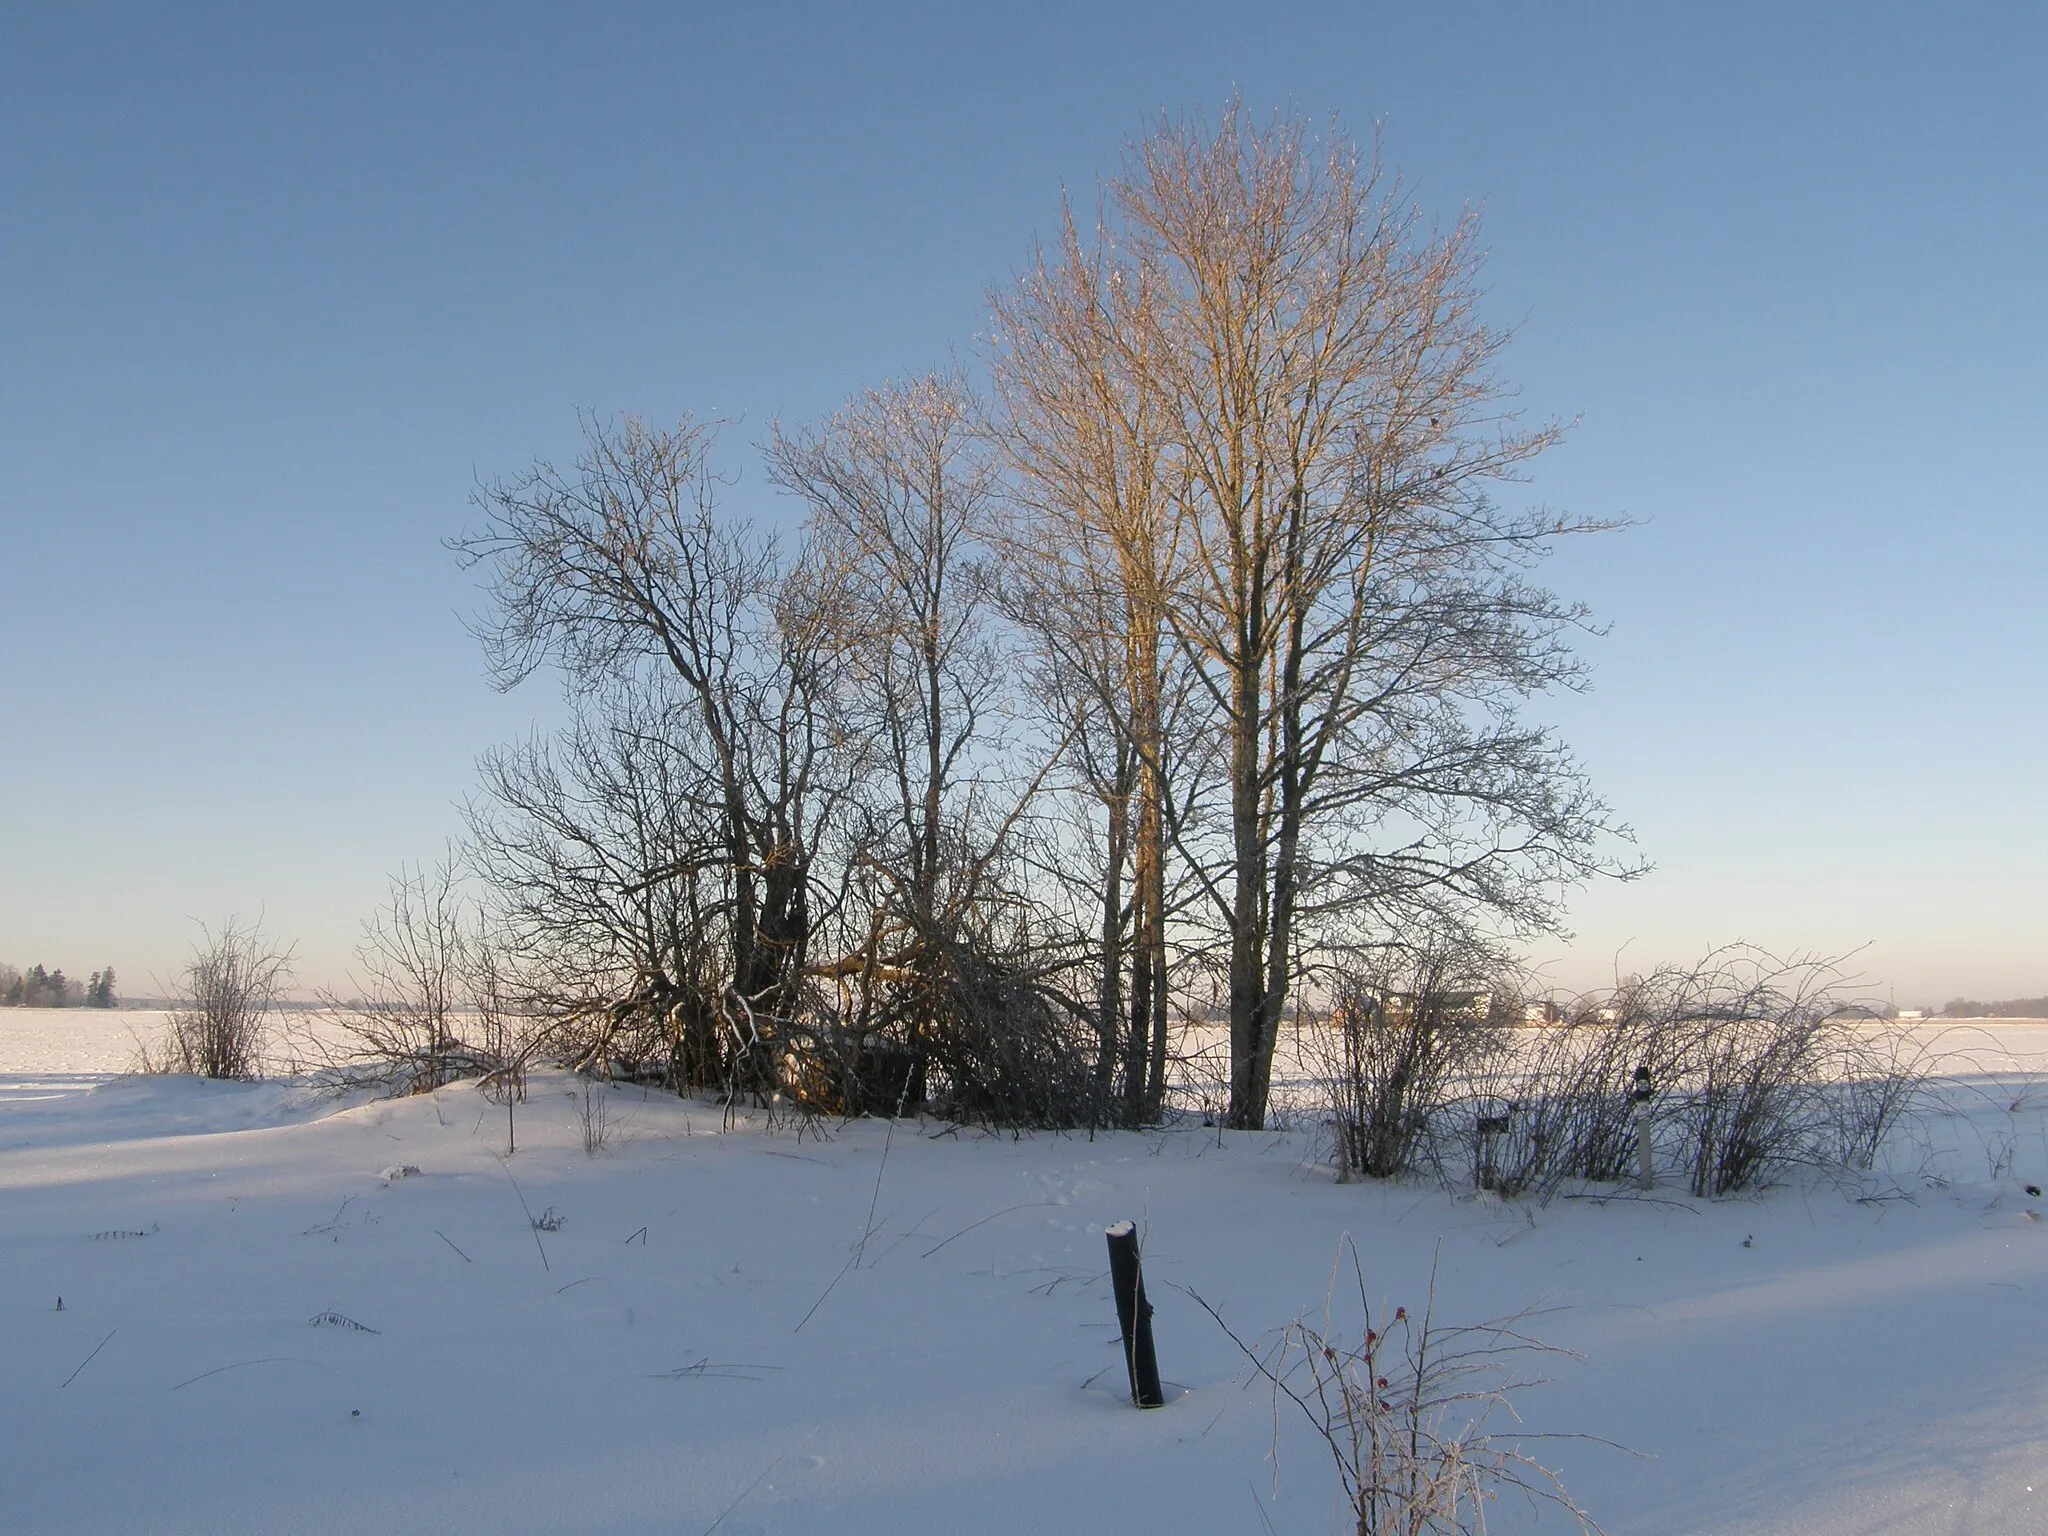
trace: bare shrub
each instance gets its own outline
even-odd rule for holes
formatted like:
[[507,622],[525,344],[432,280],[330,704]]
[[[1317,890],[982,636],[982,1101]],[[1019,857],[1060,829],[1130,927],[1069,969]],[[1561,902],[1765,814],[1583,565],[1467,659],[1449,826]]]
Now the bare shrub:
[[533,1005],[525,984],[512,975],[498,946],[485,942],[472,951],[469,978],[475,1015],[472,1038],[478,1043],[486,1068],[478,1078],[478,1092],[489,1103],[504,1106],[507,1116],[507,1157],[516,1154],[515,1106],[526,1098],[527,1073],[534,1060],[556,1035],[550,1019]]
[[[1199,1014],[1181,1019],[1171,1058],[1174,1106],[1182,1113],[1197,1117],[1204,1127],[1221,1127],[1227,1115],[1230,1083],[1230,1062],[1227,1037],[1219,1039],[1216,1031],[1204,1028],[1209,1019]],[[1320,1076],[1335,1083],[1338,1070],[1329,1064],[1338,1059],[1331,1054]],[[1307,1038],[1327,1046],[1329,1036],[1310,1033]]]
[[1434,1138],[1450,1129],[1453,1101],[1463,1097],[1466,1083],[1501,1051],[1505,1041],[1491,1018],[1491,989],[1474,983],[1484,957],[1458,943],[1437,939],[1397,950],[1376,967],[1344,977],[1336,990],[1332,1012],[1333,1084],[1339,1178],[1356,1171],[1386,1179],[1411,1171]]
[[1885,1142],[1924,1102],[1937,1066],[1935,1046],[1911,1029],[1891,1022],[1873,1019],[1848,1022],[1841,1028],[1839,1046],[1842,1058],[1833,1090],[1836,1156],[1842,1166],[1855,1171],[1870,1171]]
[[936,1080],[934,1084],[955,1117],[993,1125],[1061,1128],[1100,1123],[1108,1115],[1094,1069],[1093,1032],[1087,1024],[1004,965],[982,955],[962,954],[947,987],[950,1005],[935,1013],[924,1038]]
[[[1524,1362],[1536,1356],[1569,1354],[1520,1332],[1526,1315],[1473,1326],[1443,1327],[1434,1322],[1434,1287],[1420,1319],[1400,1307],[1377,1326],[1355,1245],[1347,1235],[1340,1245],[1320,1328],[1299,1320],[1279,1331],[1277,1342],[1257,1349],[1246,1343],[1201,1296],[1189,1293],[1236,1344],[1254,1373],[1273,1387],[1276,1428],[1284,1400],[1299,1411],[1328,1450],[1356,1536],[1433,1536],[1486,1531],[1486,1511],[1502,1491],[1514,1490],[1563,1510],[1582,1532],[1598,1528],[1571,1499],[1556,1475],[1524,1451],[1517,1437],[1488,1428],[1496,1413],[1513,1417],[1509,1393],[1542,1384],[1519,1373]],[[1340,1283],[1348,1305],[1355,1290],[1356,1317],[1347,1323],[1337,1317]]]
[[349,1085],[374,1086],[394,1094],[427,1093],[459,1078],[479,1076],[503,1065],[504,1053],[483,1037],[493,1015],[478,999],[488,942],[480,912],[466,899],[453,851],[434,867],[405,867],[392,879],[385,905],[364,923],[351,982],[356,996],[348,1001],[325,994],[318,1031],[302,1031],[301,1054]]
[[1841,968],[1825,960],[1783,960],[1759,950],[1738,947],[1717,951],[1693,967],[1661,969],[1573,1003],[1565,1023],[1545,1031],[1524,1055],[1516,1101],[1523,1111],[1514,1132],[1523,1158],[1518,1185],[1548,1196],[1567,1180],[1620,1180],[1635,1162],[1637,1133],[1629,1089],[1636,1068],[1646,1068],[1655,1097],[1646,1123],[1676,1155],[1680,1174],[1695,1197],[1717,1197],[1769,1185],[1794,1166],[1865,1170],[1918,1096],[1926,1075],[1925,1059],[1899,1030],[1866,1026],[1867,1012],[1841,1001]]
[[527,1087],[526,1064],[523,1059],[511,1061],[484,1074],[478,1081],[479,1092],[488,1103],[505,1108],[507,1117],[507,1157],[516,1155],[516,1105],[525,1100]]
[[594,1158],[608,1147],[612,1132],[609,1117],[608,1095],[604,1090],[586,1082],[579,1085],[576,1106],[582,1146],[586,1156]]
[[1646,1070],[1653,1084],[1670,1085],[1683,1080],[1692,1038],[1666,1016],[1664,976],[1626,981],[1610,992],[1580,999],[1562,1010],[1558,1021],[1516,1031],[1515,1045],[1497,1058],[1495,1077],[1483,1087],[1482,1105],[1494,1108],[1502,1128],[1493,1151],[1494,1188],[1508,1195],[1530,1193],[1547,1200],[1568,1182],[1612,1182],[1627,1178],[1637,1163],[1638,1124],[1632,1090],[1638,1068]]
[[[1037,974],[1012,936],[970,931],[963,922],[906,924],[911,936],[899,963],[869,966],[849,1022],[821,1029],[791,1028],[782,1066],[783,1087],[815,1111],[894,1115],[926,1104],[956,1120],[1006,1128],[1068,1128],[1109,1123],[1113,1112],[1106,1086],[1096,1073],[1096,1022]],[[833,1018],[820,1005],[812,1015]]]
[[231,917],[218,931],[202,927],[202,937],[183,975],[185,1002],[168,1016],[165,1034],[156,1049],[142,1051],[142,1070],[246,1081],[260,1076],[271,1022],[280,994],[291,980],[292,951],[278,948],[257,923],[244,926]]
[[1697,1081],[1681,1102],[1678,1118],[1688,1156],[1690,1189],[1697,1196],[1718,1196],[1762,1185],[1789,1164],[1812,1160],[1821,1107],[1813,1068],[1825,1053],[1824,1026],[1812,1022],[1765,1016],[1704,1021]]
[[[1526,1007],[1510,987],[1477,988],[1479,970],[1450,951],[1421,950],[1404,970],[1350,978],[1338,990],[1323,1045],[1337,1128],[1337,1173],[1392,1177],[1432,1165],[1441,1178],[1462,1177],[1459,1148],[1469,1149],[1474,1184],[1504,1194],[1549,1199],[1569,1185],[1623,1181],[1637,1170],[1640,1135],[1697,1197],[1717,1197],[1766,1186],[1795,1166],[1863,1173],[1924,1095],[1933,1064],[1928,1048],[1912,1034],[1841,998],[1844,975],[1832,961],[1779,959],[1759,950],[1735,946],[1689,967],[1666,967],[1566,1003]],[[1651,1096],[1640,1110],[1633,1093],[1638,1071],[1646,1074]]]
[[1794,1164],[1831,1164],[1838,1097],[1832,1090],[1832,1070],[1841,1061],[1841,1005],[1831,991],[1841,974],[1826,962],[1783,961],[1759,951],[1738,948],[1716,952],[1690,971],[1661,971],[1643,983],[1666,1029],[1682,1042],[1682,1059],[1671,1091],[1662,1095],[1657,1121],[1675,1131],[1688,1186],[1695,1196],[1716,1197],[1768,1184]]

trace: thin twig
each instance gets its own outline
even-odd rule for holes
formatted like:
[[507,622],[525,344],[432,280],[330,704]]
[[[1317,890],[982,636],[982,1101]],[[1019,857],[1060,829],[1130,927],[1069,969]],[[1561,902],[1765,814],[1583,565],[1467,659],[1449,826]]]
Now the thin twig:
[[703,1356],[689,1365],[662,1372],[652,1373],[651,1379],[671,1380],[700,1379],[734,1380],[758,1382],[761,1378],[751,1372],[777,1372],[781,1367],[749,1362],[714,1362],[707,1356]]
[[60,1390],[69,1386],[106,1345],[118,1330],[113,1328],[100,1342],[95,1348],[65,1380],[60,1386]]
[[783,1457],[779,1455],[726,1508],[705,1530],[702,1536],[711,1536],[740,1503],[753,1492],[780,1463]]
[[513,1187],[528,1221],[530,1230],[543,1261],[544,1271],[552,1272],[540,1237],[540,1228],[524,1198],[523,1193],[504,1160],[500,1158],[500,1165]]
[[890,1122],[863,1232],[848,1260],[795,1327],[794,1332],[800,1332],[848,1272],[858,1267],[864,1255],[866,1246],[873,1231],[874,1217],[890,1148],[893,1139],[894,1119]]
[[1254,1499],[1261,1521],[1268,1536],[1277,1536],[1275,1529],[1257,1493],[1256,1487],[1247,1477],[1247,1485]]
[[334,1215],[327,1223],[315,1225],[304,1230],[300,1235],[315,1235],[337,1230],[348,1205],[353,1202],[355,1196],[351,1195],[346,1197],[340,1202]]
[[863,1233],[855,1250],[854,1263],[857,1268],[864,1256],[866,1245],[873,1231],[875,1211],[878,1205],[880,1191],[893,1139],[895,1120],[891,1118],[885,1137],[885,1144],[880,1162]]
[[463,1259],[467,1263],[473,1263],[473,1260],[439,1229],[435,1229],[436,1235]]
[[853,1259],[850,1258],[833,1279],[792,1331],[798,1334],[837,1286],[839,1282],[853,1267]]
[[905,1229],[893,1243],[878,1257],[878,1261],[885,1259],[910,1238],[929,1235],[920,1231],[923,1223],[936,1213],[939,1208],[935,1206],[929,1210],[913,1224]]
[[1041,1200],[1018,1204],[998,1211],[980,1219],[943,1240],[932,1248],[924,1252],[922,1257],[929,1258],[955,1240],[1000,1217],[1024,1209],[1050,1205],[1053,1202]]
[[1701,1214],[1699,1206],[1683,1199],[1663,1197],[1636,1192],[1618,1190],[1611,1192],[1565,1192],[1560,1199],[1584,1201],[1601,1208],[1611,1203],[1635,1203],[1682,1211],[1691,1214]]
[[221,1373],[263,1363],[298,1363],[325,1369],[329,1369],[319,1362],[298,1357],[262,1357],[257,1359],[233,1363],[204,1372],[176,1384],[168,1390],[174,1391]]

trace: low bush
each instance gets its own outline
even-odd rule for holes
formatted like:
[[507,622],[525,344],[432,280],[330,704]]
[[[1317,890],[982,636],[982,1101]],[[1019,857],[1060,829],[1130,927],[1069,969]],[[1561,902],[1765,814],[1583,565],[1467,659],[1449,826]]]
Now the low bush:
[[291,981],[291,953],[276,946],[256,925],[243,926],[231,919],[218,931],[205,929],[183,976],[184,1002],[169,1014],[163,1038],[153,1047],[145,1045],[141,1053],[141,1067],[146,1072],[185,1073],[216,1079],[251,1080],[261,1074],[270,1027],[280,995]]

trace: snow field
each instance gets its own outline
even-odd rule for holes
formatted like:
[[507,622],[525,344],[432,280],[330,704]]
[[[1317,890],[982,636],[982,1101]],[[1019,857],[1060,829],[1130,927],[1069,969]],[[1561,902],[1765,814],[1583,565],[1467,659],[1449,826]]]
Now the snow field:
[[[1355,1238],[1378,1296],[1417,1309],[1436,1269],[1437,1316],[1464,1323],[1540,1307],[1528,1330],[1583,1357],[1546,1364],[1552,1382],[1514,1395],[1528,1432],[1597,1436],[1529,1443],[1610,1532],[2040,1532],[2048,1398],[2041,1302],[2048,1289],[2048,1204],[2025,1191],[2048,1174],[2047,1097],[2026,1069],[2048,1037],[2010,1030],[1979,1051],[1868,1187],[1791,1186],[1754,1200],[1489,1203],[1423,1185],[1334,1184],[1308,1133],[994,1137],[928,1123],[830,1125],[822,1138],[723,1122],[716,1105],[601,1086],[613,1139],[596,1158],[583,1154],[578,1082],[539,1075],[506,1160],[504,1111],[464,1084],[425,1098],[347,1105],[284,1086],[22,1073],[0,1079],[0,1523],[6,1532],[782,1532],[1330,1531],[1339,1527],[1323,1448],[1243,1380],[1242,1357],[1180,1288],[1192,1287],[1249,1339],[1323,1307],[1339,1237]],[[1143,1414],[1126,1405],[1102,1228],[1126,1216],[1139,1221],[1169,1406]],[[1493,1531],[1569,1528],[1512,1498],[1490,1512]]]

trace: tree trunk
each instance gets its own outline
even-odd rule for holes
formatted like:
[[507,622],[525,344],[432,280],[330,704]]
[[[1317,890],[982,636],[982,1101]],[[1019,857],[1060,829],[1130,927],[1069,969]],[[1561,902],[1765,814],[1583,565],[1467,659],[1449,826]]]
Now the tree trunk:
[[1105,798],[1108,813],[1106,863],[1101,899],[1101,964],[1098,995],[1098,1051],[1095,1074],[1097,1090],[1106,1104],[1110,1099],[1118,1061],[1122,1020],[1121,979],[1124,953],[1123,872],[1126,861],[1128,810],[1128,796],[1114,792]]
[[1226,1125],[1239,1130],[1263,1128],[1265,1105],[1258,1069],[1262,1057],[1271,1051],[1264,1006],[1267,990],[1263,950],[1266,864],[1264,798],[1261,792],[1260,671],[1254,648],[1250,664],[1238,664],[1233,682],[1231,789],[1233,836],[1233,882],[1229,959],[1231,1079]]

